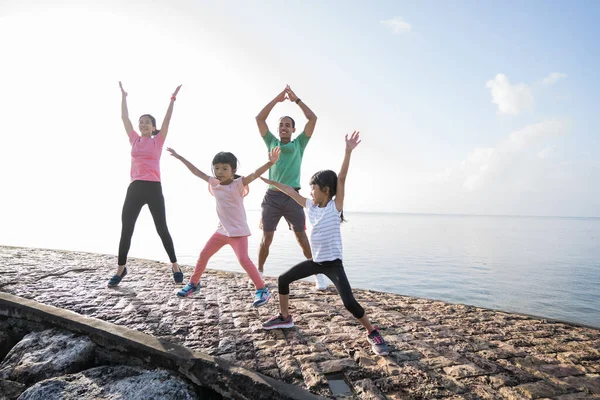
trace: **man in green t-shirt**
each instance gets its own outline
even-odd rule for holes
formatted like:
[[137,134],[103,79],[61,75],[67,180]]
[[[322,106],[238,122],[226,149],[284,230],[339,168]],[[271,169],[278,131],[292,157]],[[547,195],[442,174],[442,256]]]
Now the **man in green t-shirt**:
[[[269,150],[279,145],[281,151],[279,161],[269,169],[269,179],[289,185],[297,190],[301,188],[300,181],[301,164],[305,148],[312,136],[317,121],[317,117],[301,99],[288,86],[263,108],[256,118],[259,131]],[[258,266],[259,271],[262,275],[277,225],[283,216],[286,220],[290,230],[293,230],[306,258],[311,259],[312,255],[308,238],[305,231],[306,229],[304,209],[291,198],[274,187],[270,186],[266,193],[261,206],[262,210],[261,223],[263,234],[259,249]],[[270,131],[265,121],[276,104],[288,100],[297,103],[308,120],[301,134],[292,141],[292,136],[295,131],[295,122],[291,117],[285,116],[280,118],[278,128],[279,140]],[[315,275],[316,286],[317,290],[325,290],[328,282],[323,274]]]

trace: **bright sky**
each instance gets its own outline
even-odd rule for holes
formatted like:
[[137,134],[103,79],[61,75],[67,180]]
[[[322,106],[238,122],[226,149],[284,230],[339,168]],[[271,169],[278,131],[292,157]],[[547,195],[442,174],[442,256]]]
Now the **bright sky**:
[[[102,230],[108,223],[118,234],[120,212],[129,180],[130,148],[120,120],[120,79],[129,93],[129,111],[135,127],[140,114],[153,113],[160,125],[172,91],[181,83],[167,143],[207,173],[215,152],[232,151],[241,161],[240,173],[249,173],[268,159],[253,117],[288,83],[320,119],[305,154],[302,175],[304,183],[317,169],[339,169],[344,149],[343,135],[359,129],[364,140],[354,154],[347,185],[347,211],[580,216],[600,216],[600,141],[598,120],[600,53],[598,44],[600,4],[594,1],[560,2],[536,1],[466,1],[462,2],[344,1],[208,1],[160,0],[141,2],[66,0],[3,0],[0,4],[1,97],[3,152],[0,162],[4,190],[0,210],[2,240],[40,230],[48,234],[55,229],[80,231],[84,236],[91,226]],[[202,182],[165,152],[161,169],[169,219],[182,219],[204,213],[213,217],[215,204]],[[273,131],[281,115],[293,115],[301,128],[306,122],[297,104],[278,104],[267,121]],[[256,180],[246,201],[247,209],[259,209],[265,186]]]

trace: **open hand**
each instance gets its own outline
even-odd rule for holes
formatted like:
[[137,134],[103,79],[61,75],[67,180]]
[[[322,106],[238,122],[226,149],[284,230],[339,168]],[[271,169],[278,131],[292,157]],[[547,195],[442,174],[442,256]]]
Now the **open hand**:
[[176,97],[182,85],[179,85],[175,90],[172,95],[174,97]]
[[266,183],[271,185],[275,183],[275,181],[265,178],[261,176],[260,179]]
[[287,92],[287,88],[283,90],[276,98],[278,102],[282,102],[288,99]]
[[348,134],[345,135],[346,147],[346,149],[351,151],[355,149],[361,141],[359,135],[359,131],[355,131],[351,134],[350,138],[348,138]]
[[122,96],[126,97],[128,93],[124,90],[123,86],[121,81],[119,81],[119,85],[122,95]]
[[169,147],[166,148],[166,149],[171,155],[172,156],[179,159],[180,158],[182,157],[173,149]]
[[289,101],[295,102],[298,100],[298,96],[294,93],[289,85],[286,85],[286,86],[285,93],[286,91],[288,98],[291,100]]
[[281,151],[279,146],[275,147],[274,147],[269,154],[269,162],[275,164],[279,158]]

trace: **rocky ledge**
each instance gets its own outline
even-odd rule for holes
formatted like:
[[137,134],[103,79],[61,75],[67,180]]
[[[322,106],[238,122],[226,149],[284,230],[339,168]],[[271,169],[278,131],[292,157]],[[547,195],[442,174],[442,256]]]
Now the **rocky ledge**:
[[[123,365],[111,365],[110,355],[95,352],[98,347],[89,337],[76,335],[69,331],[54,329],[46,329],[28,333],[13,347],[0,365],[0,398],[9,400],[92,399],[103,399],[122,398],[132,400],[160,399],[169,400],[195,400],[199,398],[222,399],[217,393],[199,390],[173,372],[162,369],[146,369],[139,367]],[[10,336],[19,334],[27,324],[4,318],[0,323],[5,339]],[[4,339],[1,343],[5,349],[7,344]],[[107,365],[95,366],[99,363]]]
[[[309,282],[293,283],[291,296],[292,312],[296,326],[288,330],[263,331],[260,325],[277,311],[276,279],[266,277],[275,298],[268,305],[257,309],[251,308],[252,292],[245,274],[207,270],[201,284],[201,291],[192,299],[179,299],[174,294],[181,286],[172,282],[168,264],[132,258],[128,265],[129,273],[118,288],[108,289],[105,284],[114,271],[117,257],[87,253],[7,247],[0,247],[0,290],[15,295],[143,332],[156,338],[216,357],[307,390],[315,394],[332,398],[383,399],[419,399],[440,398],[463,399],[585,399],[600,398],[600,330],[566,323],[468,306],[364,290],[355,290],[356,297],[391,346],[390,356],[382,357],[372,355],[363,329],[344,308],[333,287],[324,292],[316,292]],[[183,266],[187,278],[193,266]]]

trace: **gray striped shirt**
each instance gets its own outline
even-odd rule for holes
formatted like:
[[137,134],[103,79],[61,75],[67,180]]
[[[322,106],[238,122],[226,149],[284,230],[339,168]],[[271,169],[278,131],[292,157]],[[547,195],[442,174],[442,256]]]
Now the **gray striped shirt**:
[[307,208],[309,221],[313,227],[310,238],[311,248],[314,262],[332,261],[336,259],[342,260],[342,245],[340,227],[341,221],[340,216],[341,212],[336,209],[335,201],[331,199],[325,207],[320,207],[314,204],[313,199],[307,199],[305,207]]

